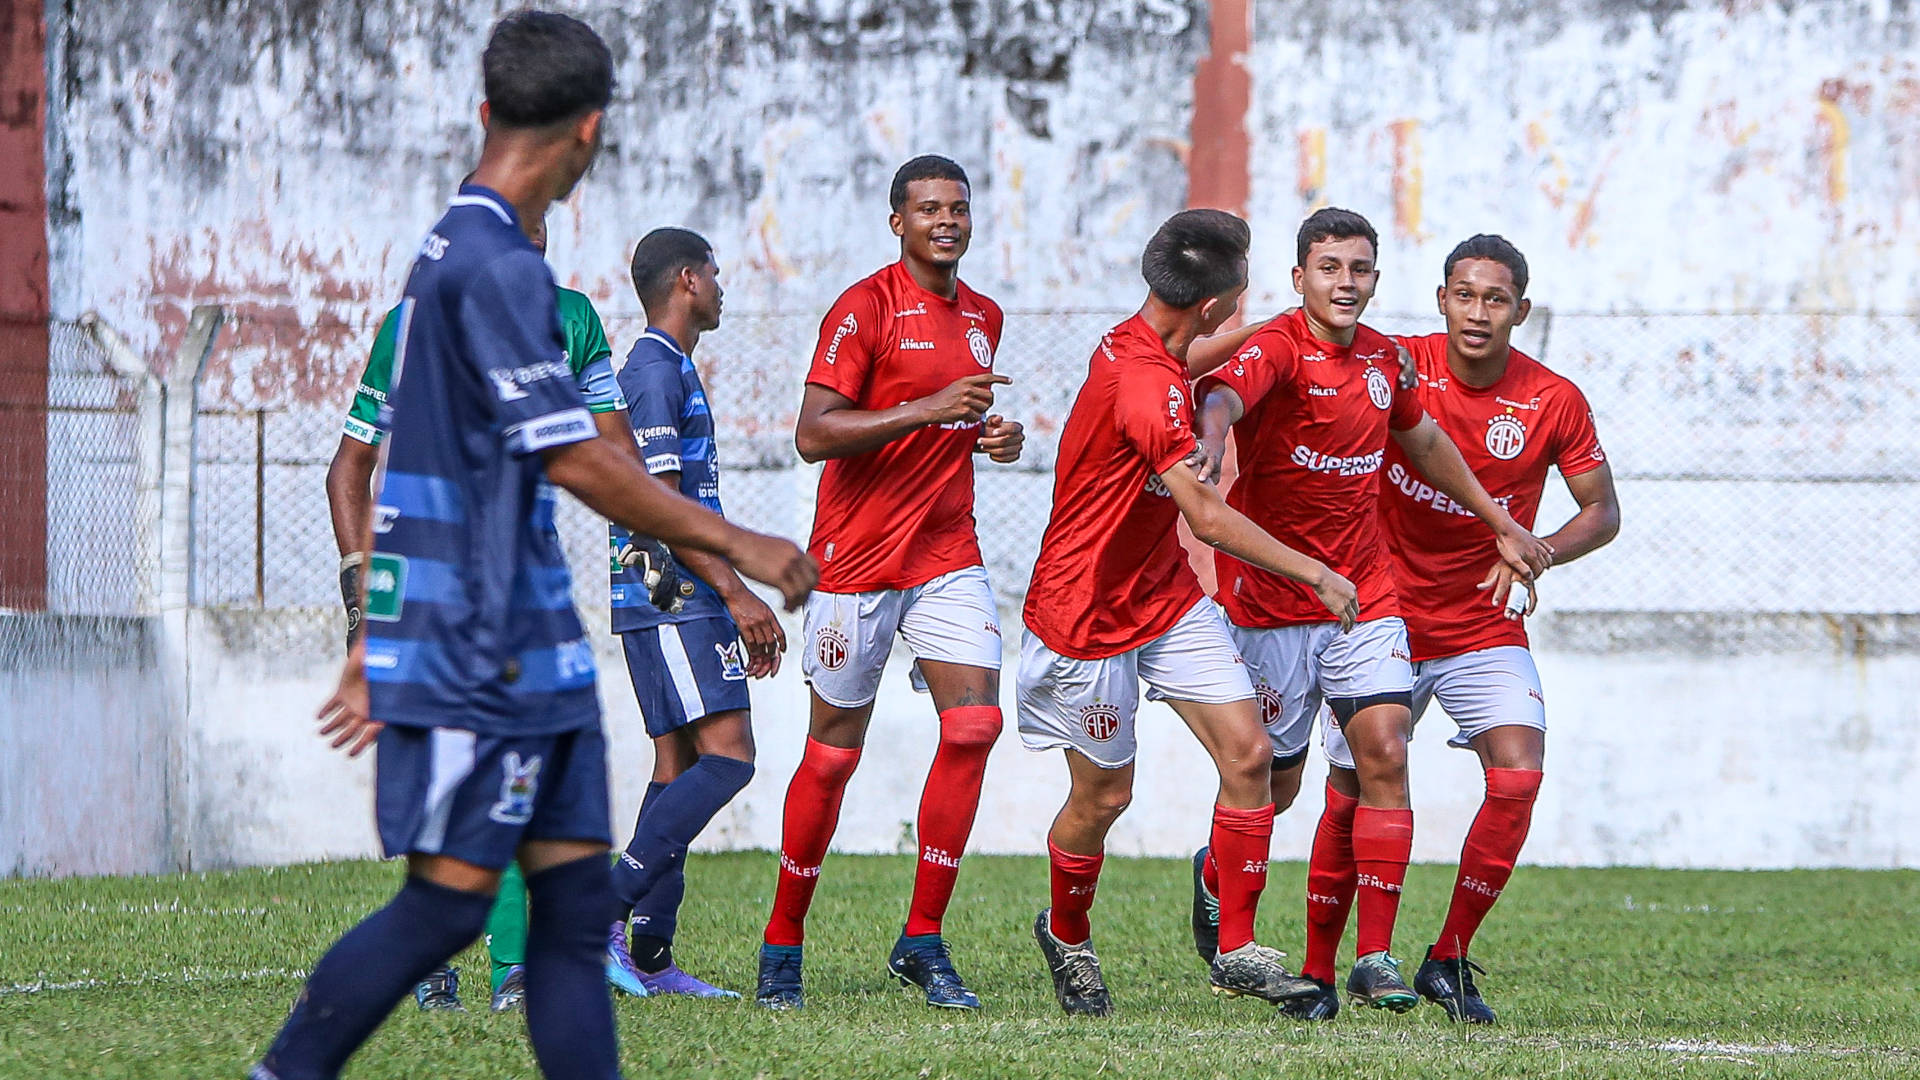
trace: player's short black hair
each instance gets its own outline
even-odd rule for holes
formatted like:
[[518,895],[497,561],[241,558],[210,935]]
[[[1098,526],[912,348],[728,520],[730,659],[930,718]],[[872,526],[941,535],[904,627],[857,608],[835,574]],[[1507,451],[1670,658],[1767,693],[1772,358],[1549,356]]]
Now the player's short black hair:
[[610,104],[614,85],[612,56],[605,42],[586,24],[565,14],[524,9],[504,17],[494,26],[482,58],[484,88],[492,119],[511,127],[542,127],[566,121]]
[[1457,263],[1466,259],[1485,259],[1497,262],[1509,269],[1516,291],[1516,299],[1524,297],[1529,281],[1528,265],[1524,256],[1513,244],[1501,236],[1493,234],[1476,234],[1455,247],[1445,260],[1443,272],[1443,282],[1449,280]]
[[1330,207],[1318,210],[1308,216],[1302,223],[1297,234],[1296,266],[1304,267],[1312,244],[1330,240],[1360,237],[1368,240],[1377,258],[1378,250],[1378,234],[1365,217],[1353,211]]
[[631,275],[636,294],[644,306],[656,304],[668,294],[677,275],[682,269],[703,267],[712,257],[712,246],[700,235],[684,228],[662,227],[650,231],[636,244],[631,263]]
[[1210,209],[1196,209],[1178,212],[1163,223],[1148,243],[1141,258],[1141,272],[1154,296],[1171,307],[1187,308],[1235,288],[1246,280],[1250,235],[1248,223],[1231,213]]
[[963,168],[952,160],[943,156],[927,154],[915,157],[902,165],[896,172],[891,182],[889,198],[891,210],[897,214],[906,204],[908,186],[911,182],[925,180],[951,180],[967,186],[970,192],[970,182]]

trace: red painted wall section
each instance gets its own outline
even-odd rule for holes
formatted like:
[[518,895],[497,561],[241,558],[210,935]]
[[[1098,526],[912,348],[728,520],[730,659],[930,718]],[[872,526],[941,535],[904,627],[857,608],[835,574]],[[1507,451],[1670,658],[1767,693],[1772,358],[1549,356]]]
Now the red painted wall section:
[[0,501],[0,608],[39,609],[46,605],[46,485],[49,268],[45,158],[45,33],[43,0],[0,0]]

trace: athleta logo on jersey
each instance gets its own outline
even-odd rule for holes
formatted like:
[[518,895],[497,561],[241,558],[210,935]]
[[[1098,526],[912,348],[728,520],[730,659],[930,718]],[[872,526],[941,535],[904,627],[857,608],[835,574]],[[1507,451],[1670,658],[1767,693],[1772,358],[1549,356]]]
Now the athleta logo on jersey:
[[1378,470],[1384,459],[1384,448],[1368,454],[1348,457],[1323,454],[1303,445],[1297,445],[1291,456],[1293,464],[1314,472],[1336,474],[1343,477],[1372,474]]

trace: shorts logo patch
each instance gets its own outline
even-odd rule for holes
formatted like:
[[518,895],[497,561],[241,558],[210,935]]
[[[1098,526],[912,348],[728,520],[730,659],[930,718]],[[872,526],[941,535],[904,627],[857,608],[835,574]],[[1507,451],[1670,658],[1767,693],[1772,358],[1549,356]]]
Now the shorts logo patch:
[[1541,692],[1530,687],[1527,691],[1527,695],[1537,701],[1544,705],[1544,698]]
[[836,629],[828,627],[819,630],[816,636],[816,651],[818,660],[825,669],[831,671],[840,671],[845,665],[849,656],[849,642],[846,636]]
[[993,357],[992,347],[988,336],[978,326],[969,326],[967,332],[967,342],[974,360],[982,369],[991,368]]
[[501,763],[503,777],[498,801],[490,809],[487,816],[495,822],[508,825],[526,825],[532,817],[537,786],[537,778],[542,765],[541,756],[535,755],[523,761],[518,752],[510,751],[503,756]]
[[716,643],[714,647],[721,666],[721,679],[728,681],[743,681],[747,676],[743,658],[744,648],[742,642],[737,640],[727,644]]
[[1096,742],[1105,743],[1114,738],[1120,728],[1120,715],[1117,707],[1107,704],[1095,704],[1083,707],[1081,714],[1081,725],[1087,737]]
[[1278,691],[1268,684],[1263,683],[1256,687],[1256,695],[1260,706],[1262,725],[1270,727],[1281,719],[1283,708],[1281,696]]
[[1393,392],[1392,387],[1386,376],[1379,368],[1370,366],[1366,370],[1366,379],[1369,398],[1378,409],[1385,410],[1391,407]]
[[1489,422],[1485,437],[1485,444],[1489,453],[1499,460],[1511,460],[1520,454],[1524,448],[1526,435],[1525,428],[1519,420],[1509,415],[1501,415]]

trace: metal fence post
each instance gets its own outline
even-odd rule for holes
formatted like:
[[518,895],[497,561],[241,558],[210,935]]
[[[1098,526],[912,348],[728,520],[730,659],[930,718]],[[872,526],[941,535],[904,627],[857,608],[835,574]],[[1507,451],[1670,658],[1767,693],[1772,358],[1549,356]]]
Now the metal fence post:
[[143,575],[136,600],[136,614],[151,615],[159,612],[162,523],[162,489],[165,443],[165,390],[162,380],[116,330],[91,311],[79,318],[78,325],[102,351],[114,373],[136,385],[135,425],[136,457],[134,528]]

